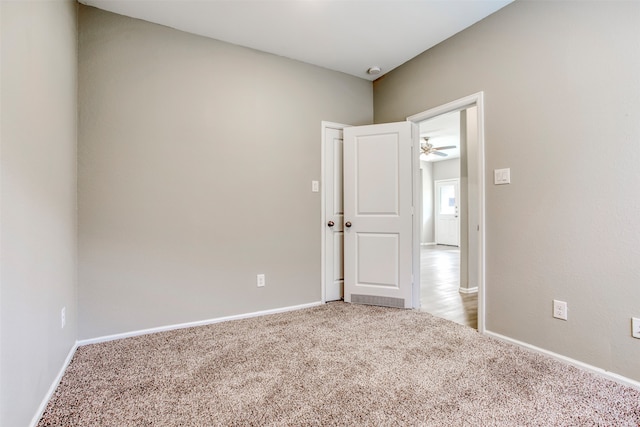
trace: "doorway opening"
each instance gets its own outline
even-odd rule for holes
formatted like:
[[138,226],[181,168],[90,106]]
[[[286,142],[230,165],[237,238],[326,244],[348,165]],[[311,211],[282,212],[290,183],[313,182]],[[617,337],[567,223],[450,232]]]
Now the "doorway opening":
[[481,172],[483,168],[481,142],[481,112],[477,105],[482,97],[478,97],[474,102],[440,107],[408,118],[420,125],[421,152],[420,159],[421,186],[421,219],[417,237],[420,241],[420,306],[423,311],[482,331],[481,318],[479,314],[482,266],[481,261],[483,256],[481,231],[483,188]]

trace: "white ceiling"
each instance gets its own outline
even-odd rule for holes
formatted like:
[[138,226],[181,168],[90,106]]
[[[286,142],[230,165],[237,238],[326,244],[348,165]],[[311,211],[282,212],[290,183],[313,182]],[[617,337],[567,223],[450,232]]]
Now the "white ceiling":
[[[508,4],[514,0],[79,0],[84,4],[120,14],[160,24],[188,32],[271,53],[371,80],[383,75],[426,50],[477,22]],[[365,71],[372,66],[379,66],[383,71],[377,76],[370,76]]]
[[435,147],[452,146],[456,146],[455,149],[442,150],[449,156],[445,157],[432,154],[427,156],[421,155],[420,160],[433,162],[454,159],[460,157],[460,111],[450,113],[444,114],[422,122],[419,125],[421,138],[425,136],[429,138],[429,143]]

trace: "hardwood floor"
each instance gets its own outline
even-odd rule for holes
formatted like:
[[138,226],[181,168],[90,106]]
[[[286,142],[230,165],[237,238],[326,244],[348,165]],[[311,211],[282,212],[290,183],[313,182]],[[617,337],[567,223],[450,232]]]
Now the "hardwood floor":
[[465,294],[459,292],[460,251],[457,247],[435,245],[421,247],[421,310],[446,319],[477,329],[477,293]]

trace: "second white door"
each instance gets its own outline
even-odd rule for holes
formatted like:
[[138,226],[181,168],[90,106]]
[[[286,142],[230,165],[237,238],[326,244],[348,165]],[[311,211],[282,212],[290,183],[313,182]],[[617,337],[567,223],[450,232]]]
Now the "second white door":
[[435,236],[436,244],[455,246],[459,246],[460,225],[459,216],[459,179],[452,179],[446,180],[435,181]]

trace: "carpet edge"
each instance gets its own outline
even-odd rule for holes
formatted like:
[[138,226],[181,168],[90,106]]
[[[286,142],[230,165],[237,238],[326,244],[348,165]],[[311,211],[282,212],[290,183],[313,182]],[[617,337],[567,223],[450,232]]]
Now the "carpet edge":
[[597,375],[623,385],[631,387],[640,391],[640,382],[624,376],[572,358],[525,342],[514,339],[509,337],[489,330],[485,330],[483,335],[524,348],[531,350],[537,353],[545,355],[583,370]]
[[59,385],[79,346],[77,340],[71,348],[57,375],[54,379],[43,399],[37,409],[37,410],[29,424],[30,427],[36,427],[43,415],[48,405],[48,404]]

